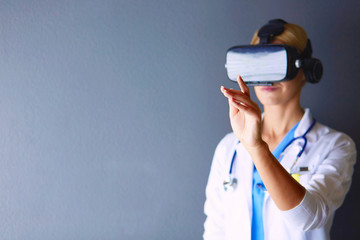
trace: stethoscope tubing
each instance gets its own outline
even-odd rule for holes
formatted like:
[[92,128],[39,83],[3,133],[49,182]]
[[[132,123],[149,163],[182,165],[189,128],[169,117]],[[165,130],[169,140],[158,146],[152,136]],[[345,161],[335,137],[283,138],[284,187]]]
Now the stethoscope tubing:
[[[315,125],[316,124],[316,120],[315,118],[309,127],[303,135],[292,139],[289,143],[285,146],[283,151],[295,141],[299,139],[303,139],[304,140],[304,144],[301,150],[297,155],[297,159],[300,158],[304,151],[306,147],[307,143],[306,135],[310,132]],[[236,156],[236,151],[235,149],[231,162],[229,172],[229,176],[233,175],[232,174],[233,167]]]

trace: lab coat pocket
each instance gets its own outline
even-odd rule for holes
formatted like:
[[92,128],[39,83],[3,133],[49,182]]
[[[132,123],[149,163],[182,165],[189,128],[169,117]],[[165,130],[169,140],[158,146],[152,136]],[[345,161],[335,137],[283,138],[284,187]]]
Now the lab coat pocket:
[[311,179],[316,170],[317,170],[319,163],[320,156],[318,155],[305,155],[304,157],[299,159],[299,160],[295,167],[294,165],[293,171],[299,174],[299,183],[303,184],[301,185],[306,185]]

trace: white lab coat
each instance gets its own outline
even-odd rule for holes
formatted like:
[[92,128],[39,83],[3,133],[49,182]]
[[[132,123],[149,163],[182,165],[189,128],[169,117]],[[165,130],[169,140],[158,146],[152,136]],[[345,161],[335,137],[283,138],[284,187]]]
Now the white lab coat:
[[[305,197],[299,205],[288,211],[280,211],[272,200],[269,194],[265,191],[263,210],[264,234],[266,240],[289,240],[312,239],[317,240],[330,239],[329,234],[335,211],[343,202],[345,196],[349,189],[356,159],[356,149],[353,141],[346,135],[329,128],[317,122],[314,127],[306,136],[308,143],[301,157],[295,167],[308,167],[308,171],[301,174],[299,181],[306,189]],[[252,206],[252,188],[254,164],[248,153],[232,132],[224,137],[217,147],[214,156],[206,190],[206,201],[204,207],[204,211],[207,216],[204,226],[204,239],[209,240],[219,239],[224,240],[251,240]],[[303,142],[299,140],[292,143],[285,151],[281,163],[285,169],[289,169],[295,160]],[[232,176],[237,178],[238,183],[234,192],[226,192],[223,187],[223,181],[228,176],[230,165],[235,148],[237,152],[233,167]],[[307,109],[294,134],[295,137],[303,135],[313,121],[310,111]]]

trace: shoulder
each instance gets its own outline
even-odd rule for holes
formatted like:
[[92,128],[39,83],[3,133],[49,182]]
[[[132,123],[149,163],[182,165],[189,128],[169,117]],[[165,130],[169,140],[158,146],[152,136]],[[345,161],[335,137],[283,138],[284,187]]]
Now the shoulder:
[[333,148],[336,148],[342,146],[348,146],[349,148],[353,148],[355,151],[355,144],[351,137],[348,135],[340,131],[331,128],[327,126],[317,122],[315,130],[317,140],[326,144],[327,144]]
[[[346,134],[340,131],[331,128],[321,123],[316,121],[312,116],[310,109],[306,108],[304,115],[299,124],[294,135],[299,136],[306,135],[306,138],[309,138],[310,142],[317,143],[325,143],[329,145],[347,144],[348,145],[355,146],[354,141]],[[314,126],[313,123],[317,123]]]
[[229,132],[231,133],[227,133],[221,140],[220,143],[225,144],[230,144],[236,142],[238,142],[239,141],[233,132]]
[[[312,136],[315,136],[312,142],[309,142],[309,145],[313,153],[316,153],[321,159],[325,160],[336,168],[338,172],[341,172],[346,169],[350,173],[356,161],[357,152],[356,147],[354,142],[349,135],[331,128],[323,124],[317,123]],[[348,175],[347,173],[343,175]]]
[[230,155],[234,152],[235,148],[239,141],[233,132],[226,134],[220,141],[217,146],[215,150],[215,157],[219,158],[221,159],[230,157]]
[[229,148],[233,148],[239,141],[233,132],[226,134],[220,141],[217,146],[217,150],[225,150]]

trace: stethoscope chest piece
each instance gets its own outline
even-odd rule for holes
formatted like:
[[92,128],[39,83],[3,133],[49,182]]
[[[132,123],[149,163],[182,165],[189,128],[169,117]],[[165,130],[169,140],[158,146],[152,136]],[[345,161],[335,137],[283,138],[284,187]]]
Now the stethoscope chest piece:
[[236,178],[232,178],[230,174],[225,180],[224,179],[223,186],[225,191],[234,191],[237,185],[237,180]]

